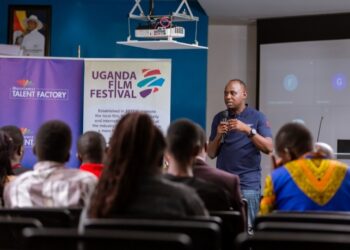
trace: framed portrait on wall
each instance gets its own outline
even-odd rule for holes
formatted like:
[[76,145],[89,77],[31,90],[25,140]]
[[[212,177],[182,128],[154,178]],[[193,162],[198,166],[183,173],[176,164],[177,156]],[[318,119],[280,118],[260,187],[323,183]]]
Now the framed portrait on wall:
[[23,56],[48,56],[50,49],[51,15],[51,6],[47,5],[9,5],[8,24],[8,44],[17,45],[21,46],[22,51]]

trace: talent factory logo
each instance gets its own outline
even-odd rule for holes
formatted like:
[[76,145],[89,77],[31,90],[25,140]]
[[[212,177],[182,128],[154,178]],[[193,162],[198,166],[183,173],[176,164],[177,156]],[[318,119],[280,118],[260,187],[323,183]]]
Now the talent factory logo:
[[33,80],[25,79],[19,79],[15,81],[16,84],[9,89],[10,93],[9,94],[10,99],[20,99],[43,100],[60,100],[65,101],[69,99],[69,93],[68,89],[62,89],[40,88],[36,88],[37,83],[32,81]]
[[161,78],[161,73],[159,69],[142,69],[142,74],[146,78],[137,83],[137,87],[141,88],[143,90],[140,92],[140,96],[144,98],[148,96],[152,93],[156,93],[159,89],[164,84],[165,80],[162,76]]
[[22,127],[24,128],[20,128],[21,131],[23,135],[24,139],[24,147],[27,148],[32,148],[34,144],[34,133],[28,128]]

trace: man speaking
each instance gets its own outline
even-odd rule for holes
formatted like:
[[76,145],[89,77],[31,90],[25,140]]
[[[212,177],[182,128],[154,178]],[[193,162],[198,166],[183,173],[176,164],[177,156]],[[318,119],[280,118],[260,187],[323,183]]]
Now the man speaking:
[[264,114],[246,105],[247,93],[246,83],[238,79],[233,79],[228,82],[225,88],[224,95],[224,99],[227,109],[216,114],[212,123],[208,152],[209,157],[213,158],[217,157],[217,167],[228,172],[239,175],[240,179],[241,189],[243,197],[248,200],[248,227],[251,228],[256,215],[259,209],[259,204],[261,192],[261,165],[260,167],[261,158],[260,151],[269,154],[273,150],[272,134],[266,118]]

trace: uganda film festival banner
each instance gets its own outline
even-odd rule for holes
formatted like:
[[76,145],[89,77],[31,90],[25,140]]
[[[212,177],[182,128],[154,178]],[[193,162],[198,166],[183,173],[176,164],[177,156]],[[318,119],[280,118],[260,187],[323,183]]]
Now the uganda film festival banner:
[[91,130],[101,132],[108,142],[112,132],[116,124],[123,115],[128,112],[139,111],[148,113],[153,119],[156,125],[164,132],[165,132],[170,123],[171,85],[171,60],[165,59],[143,60],[145,59],[90,59],[85,59],[84,99],[83,132]]
[[76,147],[77,139],[81,132],[82,110],[83,66],[83,60],[54,59],[34,58],[10,58],[0,57],[0,84],[1,88],[0,97],[0,126],[9,125],[14,125],[20,128],[24,136],[25,151],[22,165],[26,167],[31,168],[37,160],[33,154],[32,147],[34,143],[35,136],[40,126],[46,121],[55,119],[61,120],[65,122],[70,126],[73,136],[72,148],[69,162],[66,165],[70,167],[78,167],[79,163],[76,158]]

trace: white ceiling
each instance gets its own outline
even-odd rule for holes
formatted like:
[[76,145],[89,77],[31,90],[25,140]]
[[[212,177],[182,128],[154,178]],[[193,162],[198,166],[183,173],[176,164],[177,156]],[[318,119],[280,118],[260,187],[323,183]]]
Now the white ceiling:
[[204,9],[209,17],[209,22],[216,24],[230,24],[249,23],[254,22],[256,19],[263,18],[295,16],[322,14],[341,13],[350,12],[350,0],[198,0],[201,5]]

